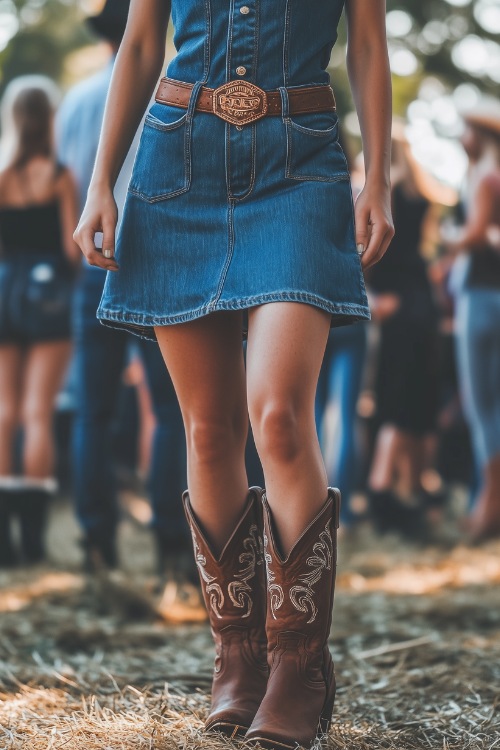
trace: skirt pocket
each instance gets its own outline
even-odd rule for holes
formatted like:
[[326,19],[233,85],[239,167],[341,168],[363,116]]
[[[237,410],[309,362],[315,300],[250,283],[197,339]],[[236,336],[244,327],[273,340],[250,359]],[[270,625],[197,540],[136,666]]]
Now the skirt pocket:
[[145,120],[129,186],[129,192],[150,203],[154,203],[174,197],[189,190],[191,179],[191,125],[185,113],[179,118],[180,108],[155,103],[149,110]]
[[308,113],[285,118],[285,122],[287,137],[287,161],[285,175],[288,179],[333,182],[344,180],[349,180],[350,176],[346,159],[338,139],[338,117],[334,111],[324,113]]

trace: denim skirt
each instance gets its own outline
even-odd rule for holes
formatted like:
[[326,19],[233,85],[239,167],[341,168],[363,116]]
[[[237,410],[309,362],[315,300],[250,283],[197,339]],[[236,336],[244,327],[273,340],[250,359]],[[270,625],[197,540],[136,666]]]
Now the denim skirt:
[[338,117],[335,112],[311,113],[288,116],[286,89],[282,89],[283,115],[266,117],[244,126],[231,125],[213,114],[195,110],[196,85],[187,110],[155,102],[147,112],[125,204],[115,252],[120,271],[108,272],[97,316],[103,324],[132,332],[144,338],[155,339],[154,327],[182,323],[222,310],[243,310],[266,303],[291,301],[313,305],[331,314],[331,326],[342,325],[370,317],[360,260],[356,250],[352,192],[346,159],[338,140]]

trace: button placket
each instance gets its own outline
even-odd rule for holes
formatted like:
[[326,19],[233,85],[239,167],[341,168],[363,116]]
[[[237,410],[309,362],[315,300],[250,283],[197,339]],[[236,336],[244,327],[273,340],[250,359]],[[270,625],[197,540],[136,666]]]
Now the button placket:
[[233,69],[237,77],[243,77],[247,76],[252,79],[254,71],[253,66],[255,62],[252,58],[254,53],[255,13],[249,4],[245,4],[238,7],[238,0],[236,0],[234,8],[233,23],[233,33],[231,47],[231,56],[234,61],[238,63]]
[[[254,83],[257,47],[256,42],[256,26],[258,19],[258,12],[256,6],[259,0],[247,0],[245,4],[240,4],[246,0],[232,0],[231,7],[232,19],[230,41],[228,74],[234,80],[240,79],[249,83]],[[255,169],[255,123],[246,124],[227,124],[227,173],[228,194],[234,200],[242,200],[252,188]]]

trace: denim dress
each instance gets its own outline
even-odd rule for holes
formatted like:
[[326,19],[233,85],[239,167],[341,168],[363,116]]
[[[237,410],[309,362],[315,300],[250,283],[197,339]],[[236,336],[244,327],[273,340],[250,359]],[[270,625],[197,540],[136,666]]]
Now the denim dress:
[[[289,301],[311,304],[331,314],[332,326],[350,323],[370,316],[359,256],[356,251],[353,204],[348,166],[338,139],[338,117],[335,111],[289,115],[287,88],[329,84],[328,67],[344,0],[171,0],[177,54],[167,68],[168,77],[194,84],[187,109],[155,102],[148,110],[129,186],[115,253],[120,270],[108,273],[97,315],[102,323],[155,340],[154,326],[183,323],[220,310],[242,310],[266,303]],[[281,93],[282,112],[244,125],[230,124],[214,114],[194,109],[201,85],[216,88],[235,79]]]

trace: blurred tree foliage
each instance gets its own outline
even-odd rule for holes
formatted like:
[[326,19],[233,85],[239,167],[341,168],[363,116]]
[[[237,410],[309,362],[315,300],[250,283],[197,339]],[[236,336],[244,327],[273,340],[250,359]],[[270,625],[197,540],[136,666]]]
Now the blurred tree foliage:
[[[16,17],[19,25],[18,30],[1,50],[2,35],[0,29],[0,95],[9,80],[18,75],[35,72],[45,73],[60,82],[64,68],[64,62],[68,54],[88,44],[92,38],[82,22],[83,13],[82,4],[76,0],[0,0],[0,24],[10,15]],[[411,76],[394,76],[395,112],[403,113],[407,103],[413,99],[423,78],[427,75],[435,75],[451,86],[470,79],[495,94],[498,86],[490,80],[473,78],[455,67],[451,54],[452,45],[466,34],[474,33],[484,38],[493,37],[478,25],[474,17],[474,0],[462,7],[450,5],[446,0],[387,0],[388,11],[401,9],[413,17],[413,28],[404,37],[394,40],[395,44],[411,50],[419,60],[419,70]],[[448,38],[442,44],[422,44],[422,30],[427,24],[443,22],[449,30]],[[338,89],[340,104],[348,105],[348,88],[345,70],[336,63],[335,82]],[[345,41],[345,26],[340,28],[340,42]]]
[[13,77],[30,73],[43,73],[58,81],[62,78],[65,57],[71,52],[89,43],[90,35],[81,22],[82,11],[79,3],[74,0],[0,0],[0,25],[9,13],[16,15],[19,24],[18,31],[0,53],[0,92]]
[[[428,75],[434,75],[442,79],[444,83],[452,87],[464,82],[472,82],[493,95],[498,95],[498,85],[489,78],[477,78],[457,68],[454,64],[451,53],[453,46],[467,35],[474,34],[485,39],[498,40],[498,36],[488,32],[477,23],[474,14],[475,0],[462,7],[452,6],[443,0],[391,0],[387,0],[388,10],[402,9],[413,17],[415,23],[410,33],[398,42],[409,48],[417,56],[420,66],[419,74],[408,79],[394,76],[394,95],[396,109],[401,109],[398,104],[408,103],[413,98],[411,88],[418,86],[419,80]],[[439,41],[422,43],[422,29],[433,27],[438,29],[446,27],[446,38],[441,44]]]
[[[474,14],[474,7],[478,0],[472,0],[462,7],[450,5],[446,0],[387,0],[387,11],[402,10],[413,18],[412,30],[403,37],[391,40],[392,45],[410,50],[418,59],[419,67],[417,72],[408,76],[393,75],[394,112],[403,116],[407,106],[416,96],[422,80],[427,76],[436,76],[448,87],[453,88],[464,82],[470,82],[477,85],[484,91],[498,96],[498,84],[486,77],[482,78],[475,77],[456,67],[452,58],[452,47],[470,33],[486,39],[498,40],[498,35],[490,34],[477,23]],[[335,87],[341,111],[352,106],[345,67],[335,65],[334,78],[337,82]],[[431,30],[433,26],[437,37],[441,35],[446,37],[444,41],[432,43],[423,39],[422,30]],[[345,24],[343,20],[339,32],[339,41],[345,44]],[[432,38],[432,33],[427,35]]]

